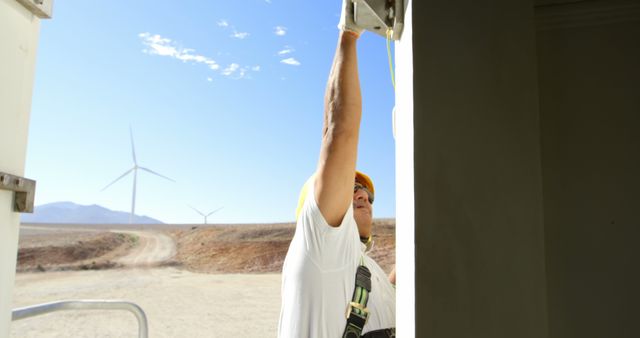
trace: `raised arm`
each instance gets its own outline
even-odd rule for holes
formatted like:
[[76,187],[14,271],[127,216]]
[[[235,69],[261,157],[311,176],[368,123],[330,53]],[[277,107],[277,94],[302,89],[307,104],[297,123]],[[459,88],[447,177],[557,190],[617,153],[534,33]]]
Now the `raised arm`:
[[321,212],[328,224],[335,227],[339,226],[352,201],[360,123],[362,110],[360,86],[357,65],[356,42],[361,31],[354,26],[349,13],[352,7],[351,0],[344,0],[341,28],[337,47],[328,81],[325,96],[324,123],[322,141],[315,183],[315,197]]

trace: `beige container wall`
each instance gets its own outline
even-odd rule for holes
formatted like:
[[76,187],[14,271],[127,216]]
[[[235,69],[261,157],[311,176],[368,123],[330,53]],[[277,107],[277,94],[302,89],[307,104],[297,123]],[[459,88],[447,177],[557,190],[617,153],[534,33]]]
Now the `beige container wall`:
[[547,336],[546,293],[541,171],[534,14],[533,1],[497,0],[489,2],[470,0],[426,0],[413,2],[413,54],[416,276],[416,337],[538,338]]
[[601,1],[539,10],[538,46],[542,137],[542,151],[550,338],[640,337],[640,243],[640,3],[633,6],[619,6],[631,1],[605,1],[609,6]]
[[[29,119],[31,104],[36,52],[39,33],[39,20],[15,0],[0,0],[0,62],[0,171],[23,177],[26,154]],[[0,194],[0,337],[8,337],[11,317],[13,285],[14,284],[19,230],[19,214],[12,211],[13,193],[2,190]]]

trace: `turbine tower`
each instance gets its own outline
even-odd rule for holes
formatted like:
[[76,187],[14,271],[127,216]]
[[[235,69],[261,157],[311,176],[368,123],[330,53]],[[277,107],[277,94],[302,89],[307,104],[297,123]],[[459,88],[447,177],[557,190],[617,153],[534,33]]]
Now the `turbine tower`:
[[221,207],[215,210],[210,212],[207,214],[206,215],[197,209],[191,206],[188,206],[192,209],[198,213],[202,216],[204,217],[204,224],[207,224],[207,218],[214,213],[222,209],[224,207]]
[[129,224],[131,224],[133,220],[133,216],[135,215],[136,191],[137,174],[138,170],[142,170],[155,175],[163,178],[170,181],[175,182],[173,179],[169,178],[151,170],[147,168],[139,166],[137,162],[134,143],[133,136],[131,128],[130,129],[130,134],[132,150],[133,163],[133,167],[117,178],[102,189],[101,191],[103,191],[118,181],[126,176],[133,171],[133,186],[132,197],[131,212],[129,218]]

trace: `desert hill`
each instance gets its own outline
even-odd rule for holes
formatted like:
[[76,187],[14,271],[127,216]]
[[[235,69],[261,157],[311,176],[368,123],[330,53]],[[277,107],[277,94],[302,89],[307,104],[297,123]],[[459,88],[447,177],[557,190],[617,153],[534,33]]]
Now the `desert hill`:
[[[35,206],[33,214],[21,214],[21,222],[26,223],[46,223],[69,224],[124,224],[129,223],[129,212],[117,211],[111,210],[98,205],[82,205],[71,202],[56,202]],[[145,216],[134,215],[133,223],[142,224],[161,224],[161,221]]]

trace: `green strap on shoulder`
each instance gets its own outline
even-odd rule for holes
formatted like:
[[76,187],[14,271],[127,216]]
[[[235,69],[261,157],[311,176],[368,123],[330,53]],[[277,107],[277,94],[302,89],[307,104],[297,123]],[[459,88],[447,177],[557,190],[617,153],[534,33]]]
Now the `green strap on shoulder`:
[[355,287],[351,302],[347,305],[346,316],[347,320],[345,330],[342,337],[345,338],[359,338],[369,316],[369,312],[366,306],[369,298],[369,294],[371,291],[371,272],[364,264],[364,260],[361,256],[361,263],[358,267],[355,278]]

